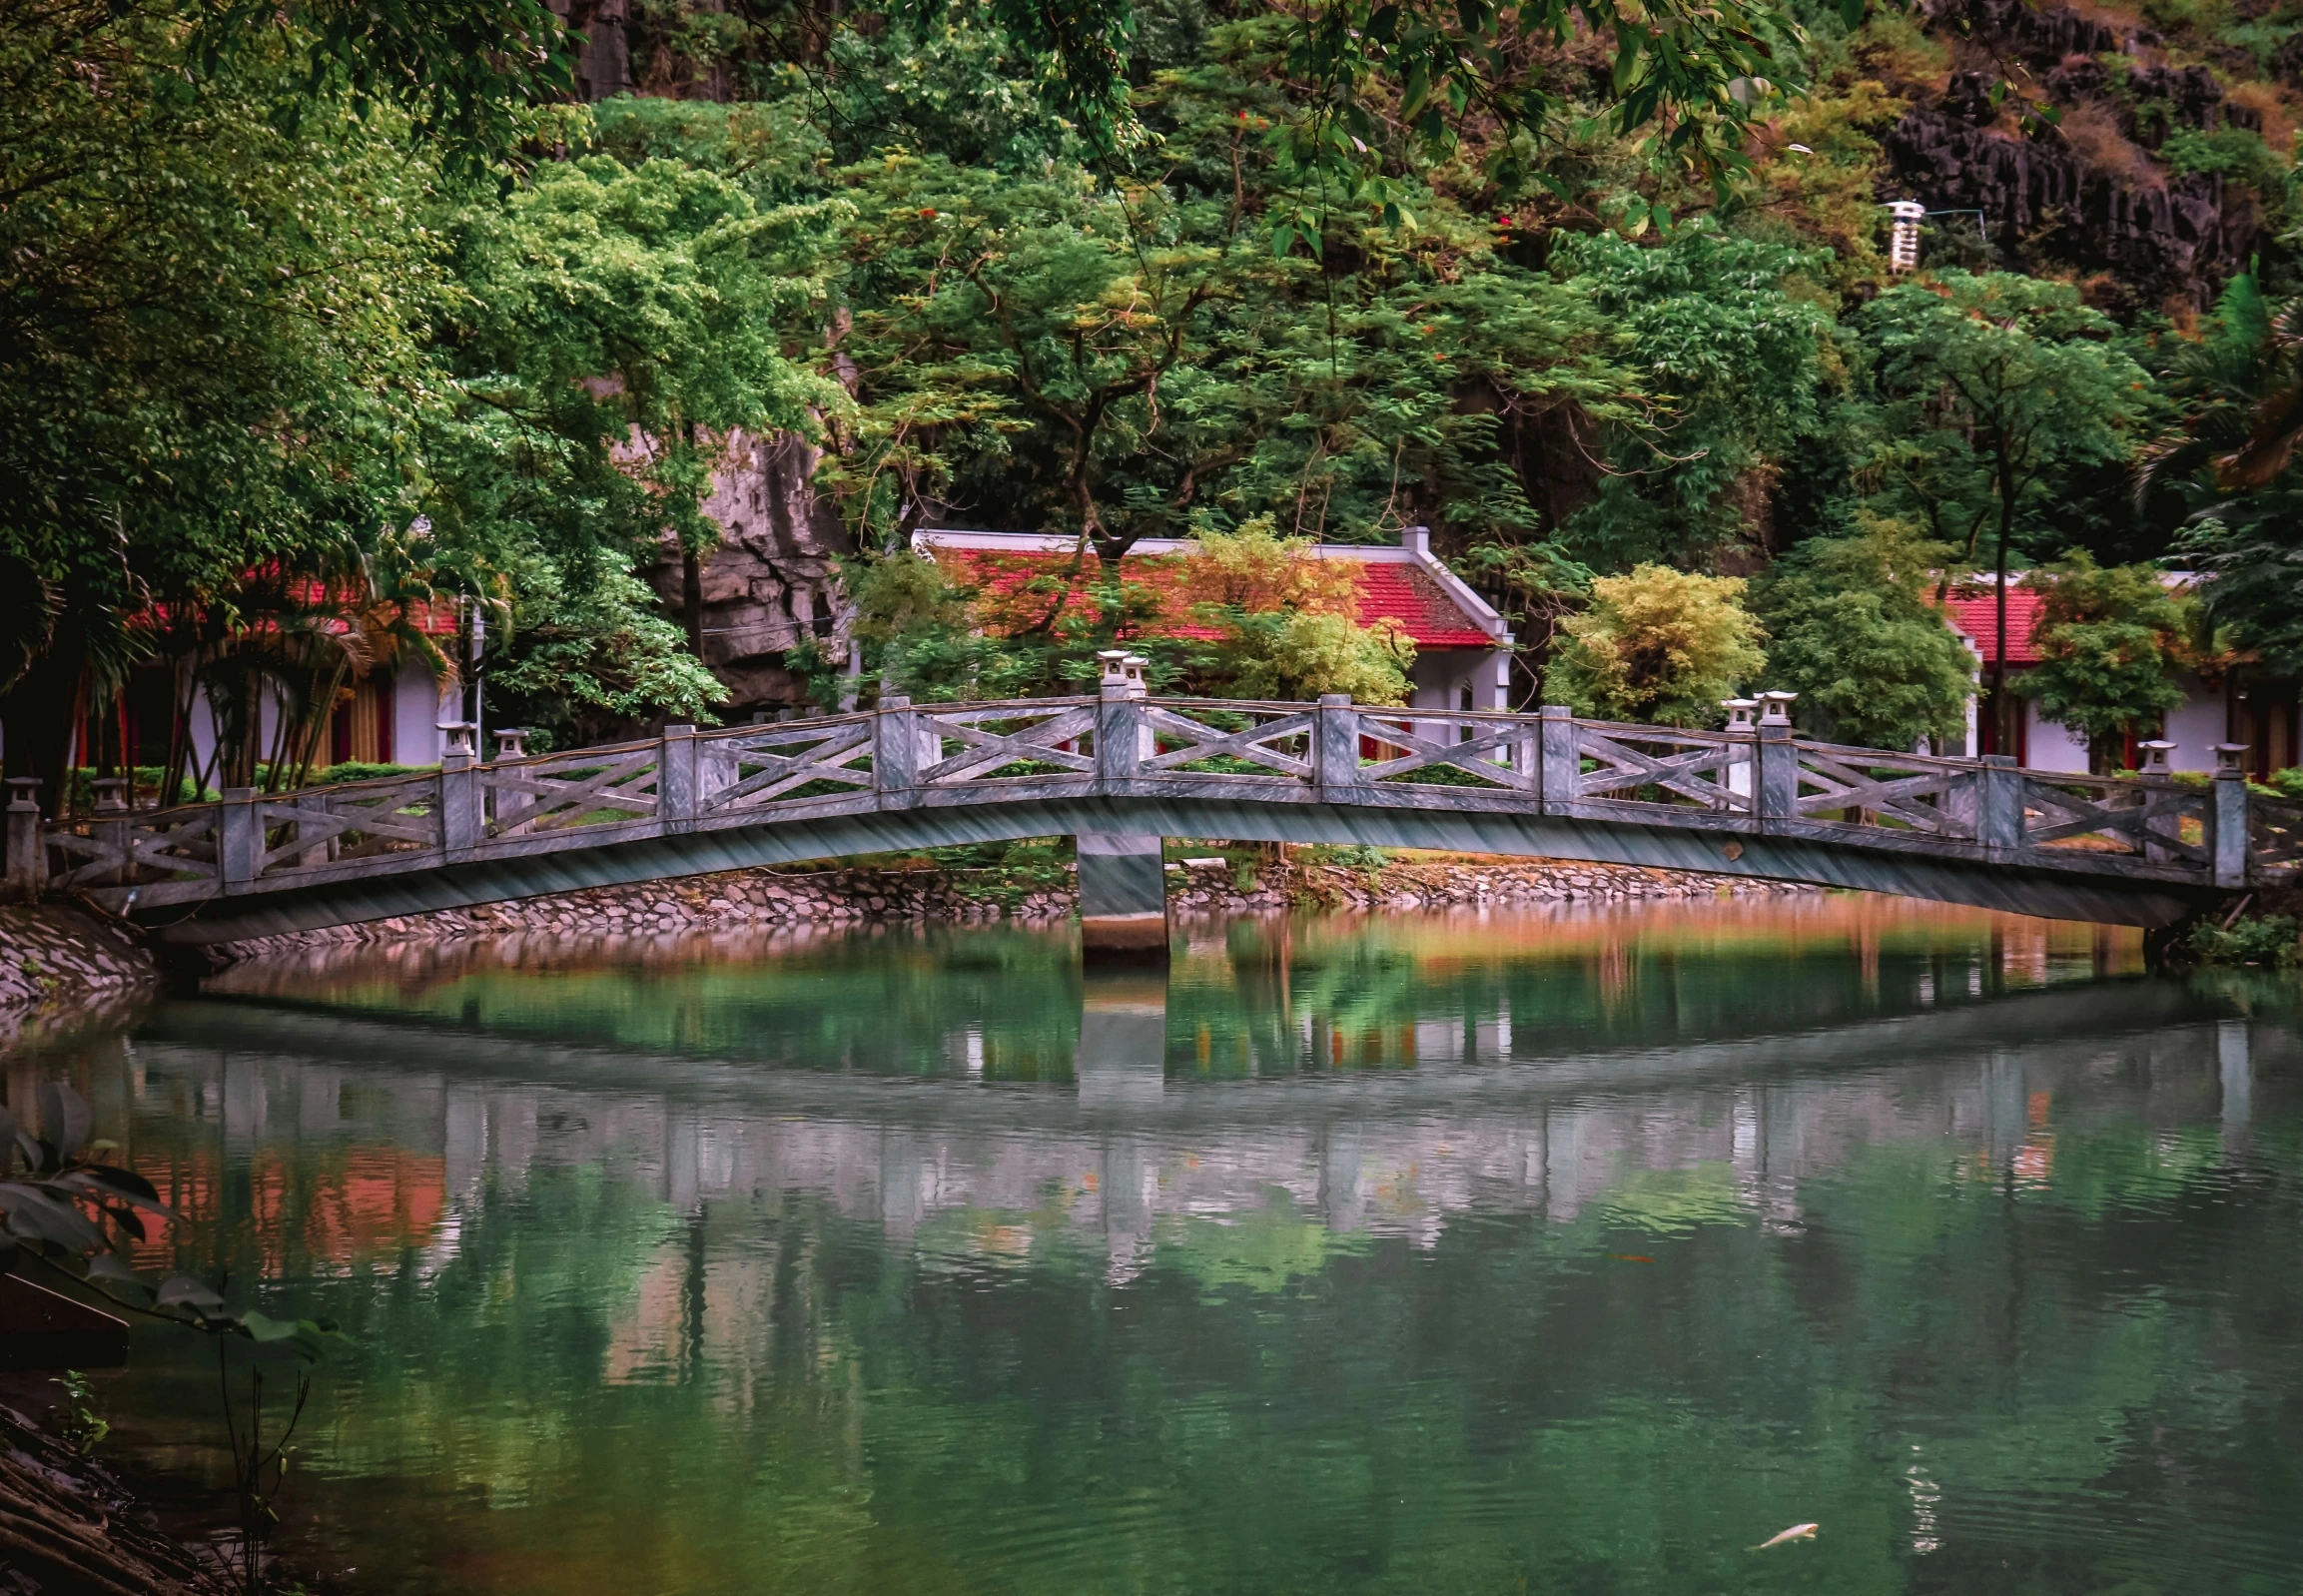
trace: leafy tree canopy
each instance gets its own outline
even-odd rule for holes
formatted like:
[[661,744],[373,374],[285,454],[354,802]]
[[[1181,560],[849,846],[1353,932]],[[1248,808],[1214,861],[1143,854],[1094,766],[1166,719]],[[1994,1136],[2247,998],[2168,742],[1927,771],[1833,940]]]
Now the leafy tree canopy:
[[2043,658],[2018,679],[2017,690],[2037,698],[2043,715],[2087,736],[2094,766],[2107,769],[2111,743],[2132,727],[2149,725],[2184,699],[2171,677],[2181,658],[2187,628],[2183,602],[2170,592],[2160,572],[2149,566],[2100,567],[2082,550],[2026,578],[2025,585],[2041,593],[2041,612],[2033,640]]
[[1933,602],[1935,584],[1952,551],[1923,539],[1906,523],[1874,520],[1855,535],[1811,538],[1772,568],[1759,587],[1756,607],[1769,632],[1769,685],[1799,693],[1797,716],[1814,733],[1832,741],[1881,748],[1907,748],[1923,737],[1938,749],[1963,747],[1965,708],[1972,691],[1972,657]]

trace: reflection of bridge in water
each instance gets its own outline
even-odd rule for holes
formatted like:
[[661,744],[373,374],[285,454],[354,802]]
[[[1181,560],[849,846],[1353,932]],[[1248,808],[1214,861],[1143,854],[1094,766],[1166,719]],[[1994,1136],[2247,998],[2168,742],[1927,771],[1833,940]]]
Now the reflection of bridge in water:
[[[1716,732],[1579,721],[1558,708],[1527,715],[1156,699],[1117,677],[1095,698],[919,706],[895,699],[874,712],[706,732],[676,726],[655,740],[482,763],[466,744],[435,773],[272,795],[251,792],[151,814],[118,811],[44,830],[28,803],[10,810],[9,878],[21,890],[58,882],[161,925],[177,940],[220,941],[601,885],[854,854],[1037,836],[1207,836],[1587,859],[1851,887],[2067,919],[2150,926],[2171,925],[2221,893],[2284,879],[2303,855],[2303,807],[2250,797],[2232,750],[2214,782],[2191,786],[2163,773],[2104,778],[2016,769],[2009,761],[1901,754],[1800,740],[1781,711]],[[1091,918],[1156,912],[1158,887],[1084,846],[1083,909]]]
[[[2055,1156],[2040,1106],[2062,1081],[2084,1078],[2098,1106],[2109,1083],[2165,1123],[2219,1119],[2226,1142],[2247,1137],[2258,1051],[2292,1049],[2283,1028],[2251,1025],[2185,988],[2141,981],[1936,1001],[1878,1017],[1772,1033],[1752,1028],[1576,1047],[1505,1004],[1415,1017],[1412,1064],[1219,1081],[1200,1072],[1187,992],[1137,979],[1092,977],[1080,991],[1069,1079],[1034,1083],[988,1079],[982,1027],[950,1031],[935,1076],[776,1069],[679,1050],[610,1047],[436,1019],[336,1013],[269,1000],[171,1005],[134,1047],[144,1091],[220,1126],[228,1150],[307,1133],[334,1135],[360,1102],[403,1146],[436,1148],[447,1208],[518,1190],[542,1167],[586,1166],[625,1172],[682,1213],[711,1201],[811,1195],[928,1249],[993,1265],[1047,1243],[1101,1249],[1115,1274],[1132,1272],[1171,1227],[1280,1220],[1337,1235],[1393,1232],[1427,1244],[1458,1211],[1514,1208],[1561,1222],[1681,1223],[1757,1216],[1778,1227],[1802,1223],[1800,1185],[1868,1144],[1950,1136],[1992,1181],[2036,1178]],[[1301,1056],[1319,1064],[1315,1030]]]

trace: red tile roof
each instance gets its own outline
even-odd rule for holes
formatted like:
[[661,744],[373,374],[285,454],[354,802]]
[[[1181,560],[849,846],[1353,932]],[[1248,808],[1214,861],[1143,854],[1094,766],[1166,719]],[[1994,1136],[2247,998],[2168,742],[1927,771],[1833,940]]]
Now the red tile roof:
[[[1952,587],[1945,606],[1952,626],[1973,639],[1982,661],[1987,665],[1995,659],[1997,631],[1996,596],[1990,585]],[[2008,637],[2006,660],[2009,665],[2032,665],[2042,658],[2032,640],[2040,608],[2041,594],[2012,584],[2006,594]]]
[[[403,617],[413,630],[428,637],[451,637],[458,634],[459,624],[455,600],[429,601],[417,599],[399,602]],[[331,603],[327,585],[314,578],[299,578],[290,584],[289,598],[293,603],[313,609],[327,609]],[[141,613],[142,624],[166,625],[170,612],[166,604],[153,604]],[[269,634],[278,629],[278,621],[266,618],[247,628],[254,634]],[[325,623],[323,629],[332,635],[342,635],[351,629],[345,621],[336,618]]]
[[[1496,644],[1424,568],[1407,562],[1350,559],[1337,558],[1352,571],[1358,590],[1357,620],[1362,626],[1391,621],[1421,649],[1488,648]],[[1072,574],[1062,606],[1080,612],[1093,611],[1094,562],[1078,562],[1072,551],[987,549],[930,544],[935,559],[960,580],[981,589],[1003,612],[1000,621],[1011,625],[1038,618],[1034,605],[1054,602],[1053,580]],[[1123,560],[1123,579],[1146,588],[1160,606],[1149,629],[1162,635],[1205,640],[1216,638],[1220,632],[1190,618],[1183,607],[1181,554],[1138,554]],[[1033,583],[1049,583],[1043,595],[1026,591]]]

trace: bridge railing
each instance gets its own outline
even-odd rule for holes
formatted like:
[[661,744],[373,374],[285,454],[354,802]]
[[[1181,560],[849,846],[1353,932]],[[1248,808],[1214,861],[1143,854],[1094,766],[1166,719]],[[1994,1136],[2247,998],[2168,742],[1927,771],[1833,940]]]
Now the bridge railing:
[[1497,811],[1795,838],[2217,887],[2288,875],[2303,864],[2303,805],[2250,799],[2234,765],[2212,784],[2182,785],[2162,775],[2107,777],[2017,769],[2011,761],[1909,754],[1797,739],[1786,721],[1711,731],[1591,721],[1553,707],[1538,714],[1383,708],[1332,697],[1313,704],[1148,697],[1138,689],[1088,697],[916,705],[895,697],[874,711],[708,731],[676,725],[655,738],[496,762],[452,752],[439,771],[270,795],[238,790],[215,802],[43,826],[27,802],[9,810],[9,883],[85,889],[117,907],[163,904],[772,821],[1025,797],[1218,796],[1276,802]]

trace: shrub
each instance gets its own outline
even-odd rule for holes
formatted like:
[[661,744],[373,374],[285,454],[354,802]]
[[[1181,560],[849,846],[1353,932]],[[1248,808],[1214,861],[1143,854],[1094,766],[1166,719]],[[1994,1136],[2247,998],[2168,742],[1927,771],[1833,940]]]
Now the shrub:
[[1744,579],[1686,573],[1648,562],[1626,575],[1595,580],[1592,607],[1564,623],[1565,637],[1546,676],[1546,697],[1589,716],[1683,726],[1716,725],[1723,719],[1718,700],[1736,695],[1744,682],[1755,679],[1766,664],[1761,624],[1743,605]]

